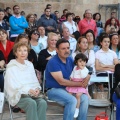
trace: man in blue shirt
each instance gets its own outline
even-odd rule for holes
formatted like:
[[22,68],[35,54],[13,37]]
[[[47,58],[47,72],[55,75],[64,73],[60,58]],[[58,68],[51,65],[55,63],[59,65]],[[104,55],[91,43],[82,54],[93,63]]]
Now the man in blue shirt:
[[46,35],[50,32],[56,32],[57,30],[57,25],[55,20],[51,18],[50,17],[51,10],[49,8],[45,8],[44,13],[45,11],[45,15],[38,20],[37,25],[37,26],[41,26],[45,27],[45,31]]
[[[56,49],[57,55],[50,59],[46,67],[45,77],[46,79],[46,86],[48,89],[47,94],[49,99],[50,99],[57,102],[58,103],[64,106],[64,111],[63,120],[73,120],[75,110],[77,102],[76,98],[72,95],[67,92],[65,88],[66,86],[81,87],[79,86],[86,87],[90,78],[90,75],[87,76],[82,82],[78,82],[70,81],[70,75],[74,66],[73,61],[71,57],[69,57],[70,51],[70,45],[69,41],[68,41],[63,38],[59,40],[58,40],[56,44]],[[84,94],[83,94],[80,99],[81,103],[80,104],[79,115],[77,119],[78,120],[85,120],[87,119],[88,103],[88,96]]]
[[19,34],[24,33],[25,30],[28,26],[28,24],[25,18],[25,17],[20,15],[20,7],[18,5],[14,5],[16,6],[13,6],[13,14],[10,18],[9,21],[10,27],[10,31],[11,37],[10,35],[10,40],[14,42],[16,38]]

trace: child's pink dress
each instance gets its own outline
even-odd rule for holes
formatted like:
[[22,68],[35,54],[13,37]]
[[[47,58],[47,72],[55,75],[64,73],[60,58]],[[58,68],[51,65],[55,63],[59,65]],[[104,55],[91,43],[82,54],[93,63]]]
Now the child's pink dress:
[[[76,66],[75,66],[70,76],[70,77],[72,80],[73,81],[82,81],[86,76],[87,78],[88,72],[89,72],[87,68],[85,67],[82,69],[80,69]],[[84,93],[88,95],[88,90],[86,88],[80,87],[66,87],[66,90],[71,93]]]

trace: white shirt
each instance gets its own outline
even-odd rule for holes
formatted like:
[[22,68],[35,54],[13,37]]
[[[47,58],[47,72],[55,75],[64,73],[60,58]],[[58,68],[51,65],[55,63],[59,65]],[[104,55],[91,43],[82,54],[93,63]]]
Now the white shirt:
[[43,44],[43,49],[46,49],[47,47],[47,36],[41,37],[41,35],[38,41],[38,42]]
[[67,21],[62,23],[69,29],[70,34],[73,34],[73,32],[77,31],[77,28],[74,21],[72,21],[72,25],[70,22]]
[[77,71],[77,66],[75,66],[70,76],[72,78],[78,78],[79,79],[87,77],[87,76],[89,72],[87,68],[85,67],[82,69],[78,69]]
[[115,52],[109,49],[108,51],[103,51],[101,48],[100,50],[96,52],[95,57],[95,58],[99,60],[100,63],[107,65],[114,65],[114,59],[118,58],[117,57],[117,56]]
[[[87,57],[88,58],[88,62],[87,62],[86,66],[89,66],[93,68],[93,71],[95,71],[95,54],[93,50],[88,50],[90,51],[86,50],[84,53]],[[73,60],[77,54],[81,52],[77,51],[72,54]]]
[[68,42],[69,40],[70,46],[71,54],[75,52],[76,48],[77,41],[76,40],[76,39],[70,36]]
[[55,50],[51,52],[48,50],[47,51],[51,56],[55,56],[56,54],[56,50]]
[[36,76],[36,74],[32,63],[27,60],[25,60],[25,64],[22,64],[18,62],[14,59],[15,60],[11,60],[7,65],[5,76],[5,82],[4,86],[5,94],[10,104],[10,105],[15,106],[19,101],[21,97],[21,94],[25,94],[27,95],[29,94],[29,90],[31,89],[35,90],[36,88],[40,88],[41,90],[41,87]]

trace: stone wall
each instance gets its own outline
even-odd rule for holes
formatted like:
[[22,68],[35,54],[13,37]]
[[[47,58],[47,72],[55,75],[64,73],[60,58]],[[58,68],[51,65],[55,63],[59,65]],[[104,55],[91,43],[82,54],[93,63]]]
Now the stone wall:
[[[99,11],[98,6],[99,8],[99,4],[116,4],[120,3],[120,0],[0,0],[0,8],[6,8],[7,6],[12,7],[17,4],[18,5],[20,6],[21,10],[23,10],[27,13],[25,14],[32,13],[37,13],[38,17],[44,12],[44,7],[45,9],[46,4],[48,4],[48,3],[52,5],[52,11],[58,10],[59,12],[60,10],[60,14],[62,14],[62,10],[66,8],[70,11],[75,13],[75,14],[80,16],[82,19],[83,14],[86,8],[87,9],[91,9],[93,13],[97,12]],[[102,14],[102,19],[104,22],[105,18],[105,9],[103,9],[105,8],[101,9],[100,13]],[[110,16],[110,12],[112,11],[108,10],[107,18],[111,17]]]

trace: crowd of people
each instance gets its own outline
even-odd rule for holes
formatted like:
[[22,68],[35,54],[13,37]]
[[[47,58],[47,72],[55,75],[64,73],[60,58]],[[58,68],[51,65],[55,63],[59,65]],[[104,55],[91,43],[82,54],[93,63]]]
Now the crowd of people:
[[[87,120],[87,115],[89,104],[90,95],[87,87],[90,79],[91,74],[97,71],[103,72],[109,72],[110,75],[115,72],[115,85],[111,91],[111,98],[116,104],[116,120],[120,120],[120,98],[118,98],[114,92],[115,87],[116,87],[120,80],[119,69],[120,71],[120,31],[119,27],[120,27],[119,21],[116,17],[116,13],[114,12],[111,13],[111,18],[107,20],[104,26],[101,20],[101,13],[95,13],[93,15],[90,9],[85,10],[84,14],[82,19],[67,9],[63,9],[63,15],[60,16],[60,14],[57,10],[52,13],[52,4],[47,4],[43,14],[42,14],[38,20],[37,15],[38,14],[30,13],[27,16],[24,11],[21,11],[19,5],[14,5],[12,10],[9,6],[4,10],[0,9],[0,72],[0,86],[1,92],[5,91],[7,95],[9,102],[11,106],[16,106],[25,111],[27,116],[26,117],[27,120],[46,120],[46,113],[47,105],[45,100],[40,97],[41,85],[41,80],[45,73],[47,95],[49,99],[55,101],[64,106],[63,120],[72,120],[75,118],[78,120]],[[104,91],[104,84],[99,84],[98,86],[101,91]],[[100,76],[104,76],[109,75],[105,73],[101,73]],[[6,70],[5,76],[3,78],[3,71]]]

